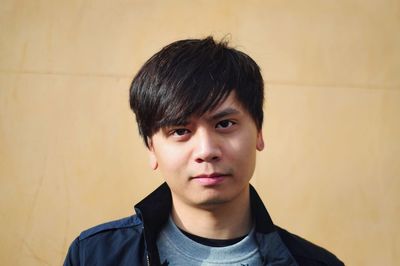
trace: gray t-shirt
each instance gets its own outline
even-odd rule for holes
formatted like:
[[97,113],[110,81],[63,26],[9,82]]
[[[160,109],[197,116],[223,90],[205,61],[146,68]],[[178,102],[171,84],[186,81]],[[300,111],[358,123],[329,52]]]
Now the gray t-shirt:
[[249,234],[240,241],[232,245],[224,247],[211,247],[200,244],[192,240],[183,234],[177,227],[170,217],[168,221],[162,230],[157,240],[157,244],[160,256],[161,265],[178,266],[182,265],[205,266],[223,266],[227,265],[252,266],[262,265],[262,262],[260,254],[258,250],[258,246],[255,240],[254,227]]

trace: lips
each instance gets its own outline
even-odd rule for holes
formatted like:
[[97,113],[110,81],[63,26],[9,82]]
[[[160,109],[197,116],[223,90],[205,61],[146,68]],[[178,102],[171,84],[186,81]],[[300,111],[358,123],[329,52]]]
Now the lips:
[[217,185],[223,182],[228,176],[227,174],[217,173],[214,173],[210,174],[205,174],[196,176],[190,179],[194,180],[194,181],[206,186],[210,186]]

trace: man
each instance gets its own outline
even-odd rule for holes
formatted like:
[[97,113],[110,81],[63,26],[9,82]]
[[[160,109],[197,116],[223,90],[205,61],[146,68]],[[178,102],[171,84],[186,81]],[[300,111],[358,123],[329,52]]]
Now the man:
[[95,227],[84,232],[72,243],[64,265],[344,265],[334,255],[319,247],[274,225],[256,191],[249,183],[254,171],[257,151],[263,150],[264,145],[262,133],[263,111],[263,82],[258,65],[246,54],[228,47],[226,43],[217,43],[209,37],[201,40],[184,40],[175,42],[165,47],[148,60],[134,78],[130,90],[130,105],[135,114],[141,136],[150,153],[151,167],[161,172],[166,182],[135,206],[136,215]]

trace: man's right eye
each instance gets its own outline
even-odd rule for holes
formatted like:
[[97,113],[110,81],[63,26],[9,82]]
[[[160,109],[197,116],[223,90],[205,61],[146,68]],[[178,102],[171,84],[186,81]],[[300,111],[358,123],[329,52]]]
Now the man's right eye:
[[191,132],[187,129],[183,128],[177,128],[179,129],[175,129],[171,131],[170,135],[177,136],[183,136]]

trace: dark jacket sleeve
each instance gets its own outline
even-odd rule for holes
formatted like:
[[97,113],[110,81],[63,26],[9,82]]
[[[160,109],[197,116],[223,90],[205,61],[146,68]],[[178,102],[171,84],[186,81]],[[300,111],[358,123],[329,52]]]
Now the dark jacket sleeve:
[[81,264],[80,265],[79,247],[79,237],[72,242],[72,243],[69,249],[63,265],[66,266],[80,266]]

